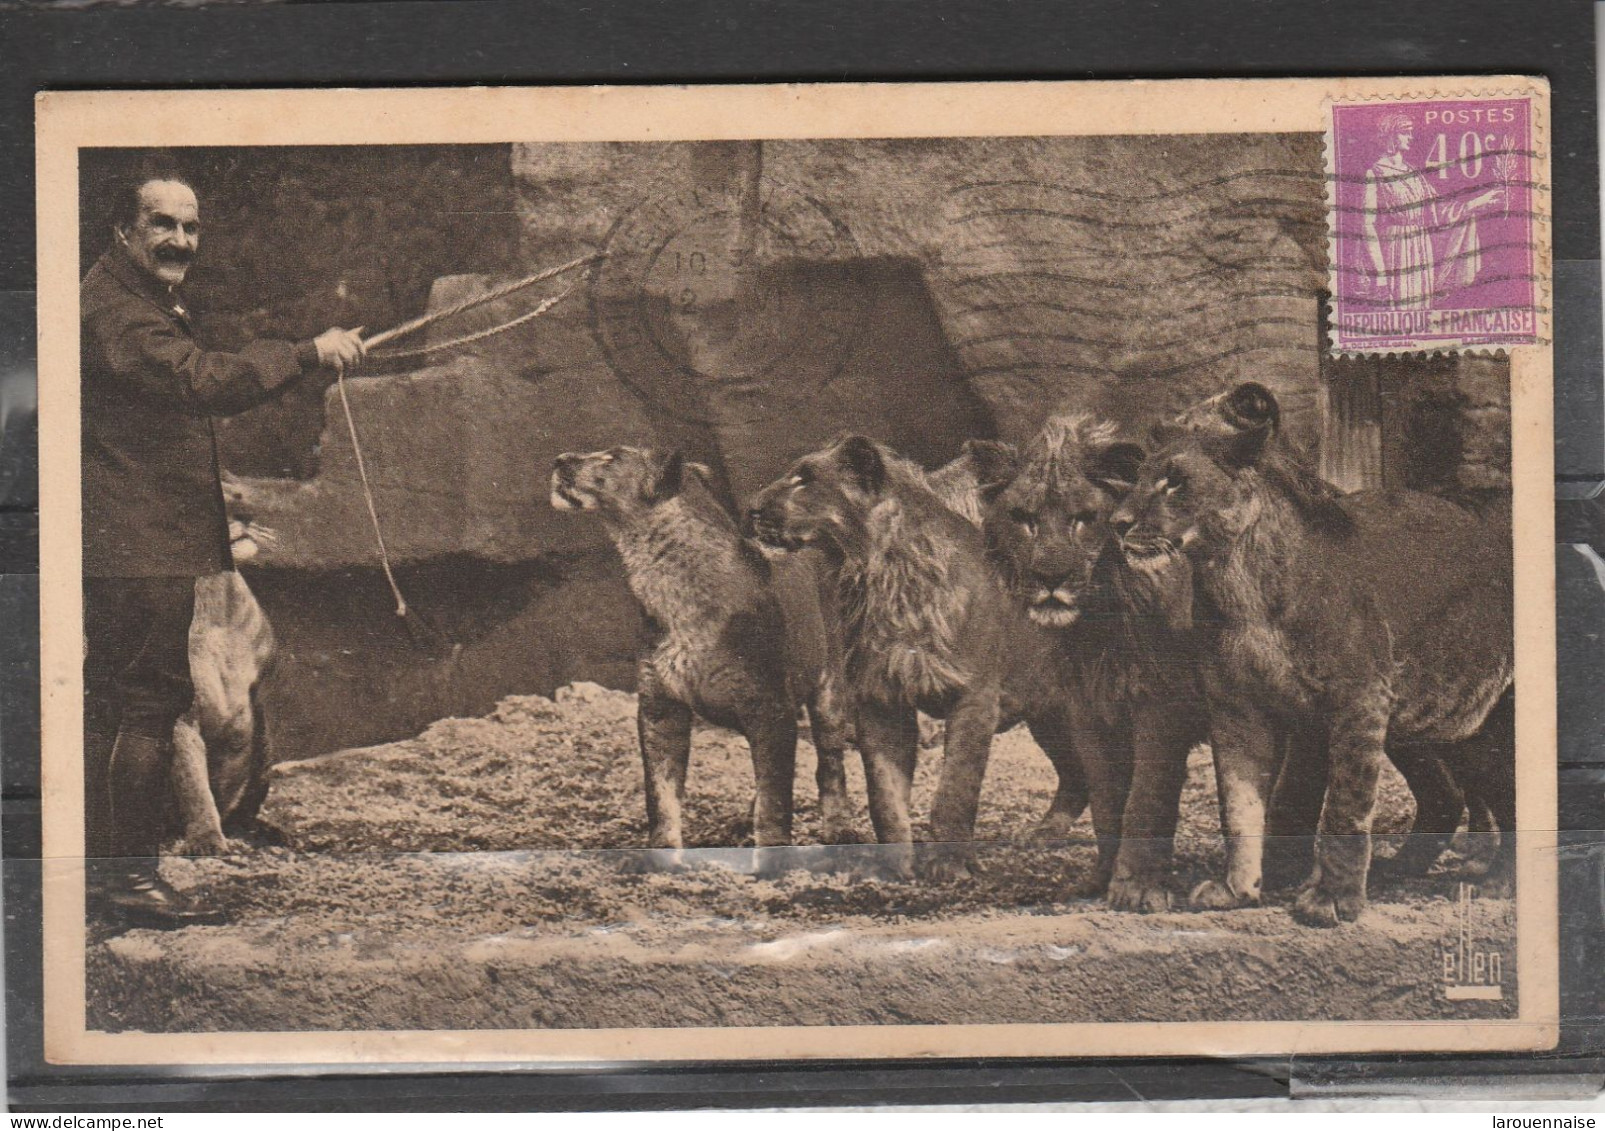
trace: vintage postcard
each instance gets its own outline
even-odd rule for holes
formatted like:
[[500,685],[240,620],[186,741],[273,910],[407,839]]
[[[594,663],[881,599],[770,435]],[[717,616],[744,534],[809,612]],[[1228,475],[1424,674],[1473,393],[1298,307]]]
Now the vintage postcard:
[[1548,86],[1536,78],[1452,77],[1186,82],[46,93],[37,98],[47,1053],[57,1063],[264,1065],[617,1063],[806,1057],[1237,1055],[1546,1049],[1558,1034]]

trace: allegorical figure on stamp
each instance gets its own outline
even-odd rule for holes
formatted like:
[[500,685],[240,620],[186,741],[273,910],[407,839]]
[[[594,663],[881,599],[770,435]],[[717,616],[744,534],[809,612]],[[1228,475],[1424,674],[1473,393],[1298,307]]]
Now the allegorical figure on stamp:
[[200,214],[195,190],[176,168],[153,165],[139,169],[121,185],[110,246],[84,278],[81,291],[81,432],[87,765],[108,759],[102,790],[91,772],[85,813],[89,856],[105,855],[90,868],[90,905],[150,925],[174,925],[217,917],[163,882],[156,866],[169,800],[174,725],[195,697],[188,661],[196,578],[233,568],[212,418],[249,409],[320,373],[326,379],[360,363],[365,352],[359,331],[332,328],[303,342],[257,340],[236,353],[205,350],[197,343],[188,311],[178,293],[199,248]]
[[1376,125],[1382,154],[1366,172],[1361,222],[1371,272],[1370,287],[1393,308],[1424,308],[1433,306],[1435,297],[1474,283],[1481,269],[1481,238],[1476,220],[1479,213],[1502,202],[1504,190],[1494,187],[1468,199],[1440,196],[1425,174],[1410,164],[1408,157],[1414,138],[1414,123],[1408,114],[1397,112],[1385,114]]

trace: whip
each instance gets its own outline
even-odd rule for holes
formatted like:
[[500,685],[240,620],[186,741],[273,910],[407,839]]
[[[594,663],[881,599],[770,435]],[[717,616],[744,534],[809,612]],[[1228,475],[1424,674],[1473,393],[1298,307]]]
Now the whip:
[[[408,603],[394,575],[347,390],[344,369],[337,371],[336,384],[383,572],[395,602],[395,612],[415,643],[432,656],[457,652],[461,645],[449,645],[444,636]],[[542,282],[592,264],[603,256],[589,255],[517,279],[367,337],[363,342],[365,355],[384,344],[486,304],[502,299]],[[544,314],[574,290],[584,278],[584,274],[559,293],[549,297],[528,312],[491,327],[453,339],[413,349],[388,351],[376,356],[387,360],[413,357],[455,348],[504,332]]]
[[[451,306],[427,313],[366,338],[363,344],[366,353],[391,341],[478,307],[512,295],[547,280],[588,265],[603,258],[602,254],[591,254],[538,272],[466,298]],[[474,340],[510,329],[544,311],[575,288],[577,282],[559,295],[546,302],[540,310],[491,328],[465,340]],[[401,354],[388,354],[380,356],[403,356],[449,348],[463,342],[452,341]]]

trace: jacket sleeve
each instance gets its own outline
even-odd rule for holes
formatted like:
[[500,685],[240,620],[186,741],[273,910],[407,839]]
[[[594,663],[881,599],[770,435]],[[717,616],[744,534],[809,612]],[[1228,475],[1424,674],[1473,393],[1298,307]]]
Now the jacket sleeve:
[[157,311],[140,309],[114,326],[102,322],[100,346],[110,370],[133,385],[141,395],[222,415],[240,412],[271,399],[281,387],[317,366],[316,351],[309,341],[298,344],[275,340],[258,340],[236,353],[202,350],[187,332]]

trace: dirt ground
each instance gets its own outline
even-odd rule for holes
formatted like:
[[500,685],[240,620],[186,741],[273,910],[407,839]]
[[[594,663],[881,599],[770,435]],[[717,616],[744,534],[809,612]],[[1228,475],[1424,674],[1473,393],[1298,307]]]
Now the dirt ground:
[[[853,878],[833,849],[800,847],[775,879],[752,876],[742,842],[752,775],[744,741],[724,730],[698,730],[687,791],[688,870],[672,873],[640,870],[644,817],[632,695],[581,683],[545,697],[509,697],[487,718],[440,720],[415,739],[280,765],[263,815],[285,833],[286,844],[226,858],[166,861],[167,876],[230,909],[229,925],[93,937],[89,959],[90,1027],[168,1031],[1028,1022],[1095,1020],[1471,1019],[1514,1015],[1514,916],[1511,901],[1473,898],[1463,920],[1452,875],[1373,886],[1372,904],[1358,923],[1323,932],[1294,924],[1282,894],[1262,908],[1226,913],[1117,914],[1065,894],[1093,868],[1090,822],[1077,827],[1079,841],[1043,846],[1024,839],[1051,795],[1053,771],[1022,728],[997,738],[980,811],[981,873],[963,883],[882,883]],[[1180,894],[1221,867],[1214,787],[1207,749],[1196,750],[1184,800],[1173,888]],[[1503,1000],[1451,1001],[1445,995],[1444,955],[1464,937],[1475,950],[1505,955]],[[817,844],[813,747],[803,742],[798,761],[799,844]],[[1392,772],[1385,780],[1378,831],[1394,834],[1409,824],[1409,792]],[[916,811],[926,812],[941,760],[937,749],[921,755]],[[850,756],[850,782],[867,838],[861,769]]]

